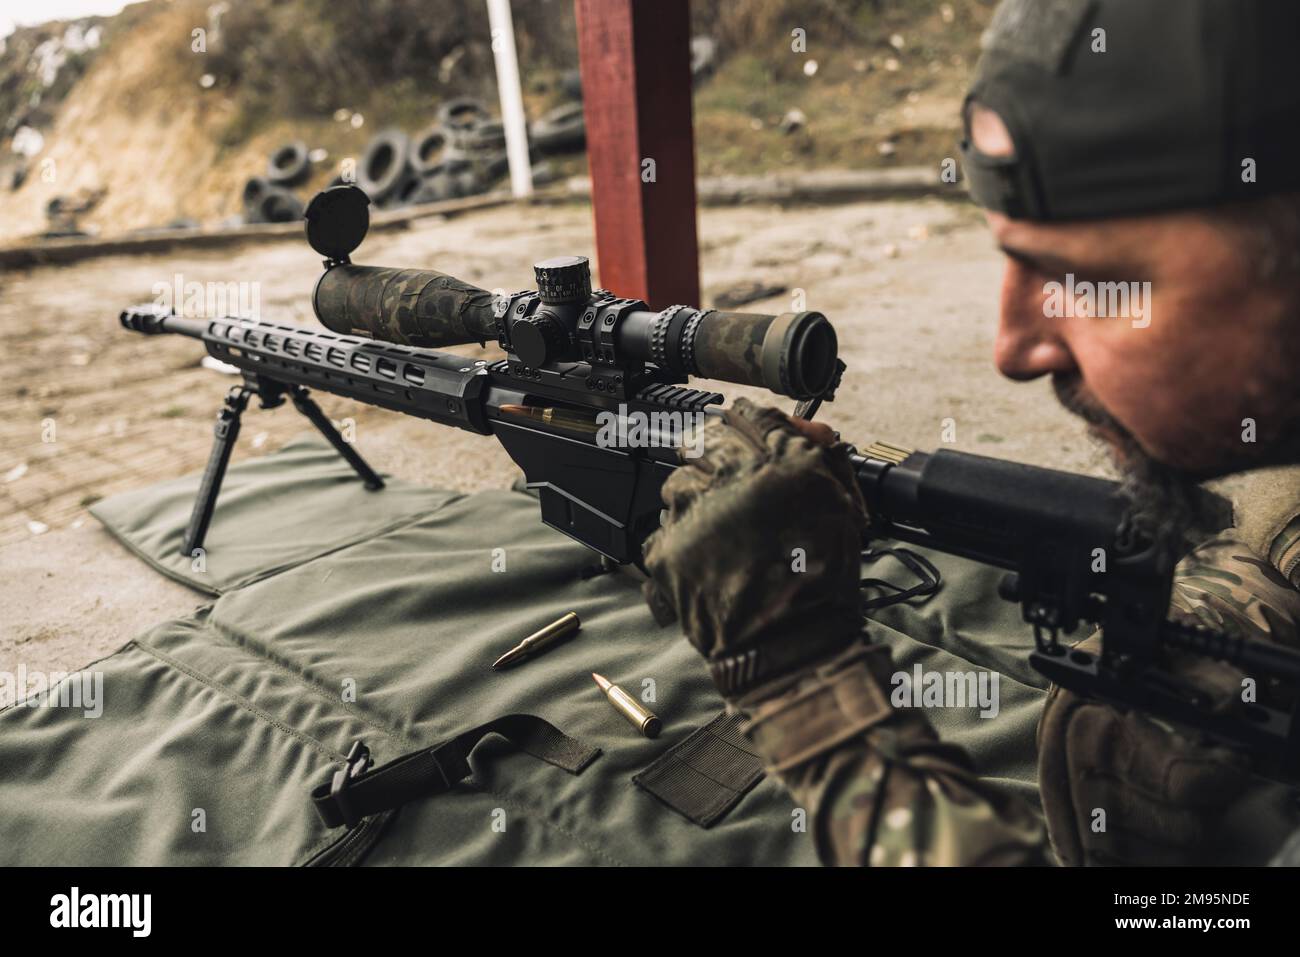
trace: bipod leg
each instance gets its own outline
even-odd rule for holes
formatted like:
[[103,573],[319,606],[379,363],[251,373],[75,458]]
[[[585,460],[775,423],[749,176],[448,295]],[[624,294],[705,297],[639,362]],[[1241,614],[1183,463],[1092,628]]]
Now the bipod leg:
[[294,405],[324,436],[356,472],[370,491],[384,488],[384,482],[380,477],[334,427],[328,418],[310,396],[307,389],[301,386],[294,386],[291,391],[291,397]]
[[202,477],[182,546],[182,554],[192,558],[194,550],[202,547],[214,511],[217,498],[241,424],[241,415],[256,390],[247,385],[230,388],[214,428],[214,443]]

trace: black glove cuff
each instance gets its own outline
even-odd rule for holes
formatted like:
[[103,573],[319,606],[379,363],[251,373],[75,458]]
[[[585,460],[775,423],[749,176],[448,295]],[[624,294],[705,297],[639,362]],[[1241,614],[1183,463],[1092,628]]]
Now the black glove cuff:
[[770,640],[709,660],[709,670],[714,684],[725,698],[735,699],[772,680],[790,675],[839,652],[860,635],[861,618],[846,627],[843,623],[810,622],[806,632],[810,637],[780,641]]

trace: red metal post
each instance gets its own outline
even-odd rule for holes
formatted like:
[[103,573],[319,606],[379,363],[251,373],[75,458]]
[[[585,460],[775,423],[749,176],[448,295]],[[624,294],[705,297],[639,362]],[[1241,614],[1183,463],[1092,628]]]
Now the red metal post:
[[599,284],[622,297],[643,299],[656,309],[675,303],[699,305],[698,250],[689,37],[689,0],[575,0],[587,143],[595,219]]

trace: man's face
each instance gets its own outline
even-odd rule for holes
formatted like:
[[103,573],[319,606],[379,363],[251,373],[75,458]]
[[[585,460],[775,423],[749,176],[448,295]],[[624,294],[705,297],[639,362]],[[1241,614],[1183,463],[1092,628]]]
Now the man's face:
[[[995,360],[1001,373],[1021,381],[1051,373],[1063,402],[1083,415],[1124,460],[1140,454],[1190,476],[1209,477],[1272,461],[1291,453],[1300,414],[1300,367],[1296,364],[1300,335],[1300,305],[1292,284],[1264,283],[1237,233],[1206,213],[1187,211],[1132,218],[1061,224],[1032,223],[990,213],[987,217],[996,242],[1007,256]],[[1122,283],[1129,297],[1128,308],[1117,315],[1124,296],[1105,283]],[[1088,291],[1103,291],[1088,304]]]
[[[1012,379],[1027,380],[1051,373],[1061,402],[1087,419],[1130,473],[1162,471],[1168,476],[1211,477],[1257,465],[1300,461],[1300,284],[1290,275],[1265,280],[1260,273],[1260,242],[1245,242],[1244,230],[1221,215],[1193,210],[1056,225],[1014,220],[995,212],[986,215],[996,242],[1007,256],[995,359],[999,370]],[[973,102],[967,115],[970,136],[977,150],[994,157],[1014,156],[1014,141],[998,113]]]

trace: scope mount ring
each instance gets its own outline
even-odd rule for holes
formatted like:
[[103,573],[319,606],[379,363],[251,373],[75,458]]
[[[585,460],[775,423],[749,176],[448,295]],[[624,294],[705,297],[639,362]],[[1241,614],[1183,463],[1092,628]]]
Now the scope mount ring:
[[593,367],[616,367],[624,364],[618,354],[617,339],[619,327],[628,314],[638,311],[649,311],[645,301],[630,299],[614,298],[591,303],[584,309],[577,324],[576,337],[582,361],[590,363]]

